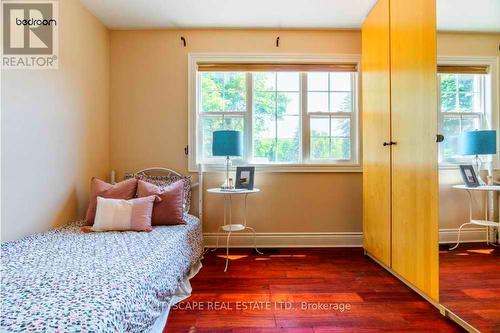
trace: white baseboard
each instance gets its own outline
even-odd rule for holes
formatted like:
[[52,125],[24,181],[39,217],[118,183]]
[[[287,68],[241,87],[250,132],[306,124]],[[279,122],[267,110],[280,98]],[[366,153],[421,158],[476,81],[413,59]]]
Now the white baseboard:
[[[256,233],[256,242],[258,247],[275,248],[312,247],[362,247],[363,241],[363,236],[362,232],[314,232],[306,233]],[[461,242],[465,243],[470,242],[482,242],[486,241],[486,232],[484,228],[478,227],[472,228],[463,228],[461,234]],[[246,248],[253,247],[253,233],[232,233],[230,241],[230,248]],[[452,243],[456,242],[458,235],[458,228],[452,229],[439,229],[439,243]],[[204,233],[204,241],[206,247],[212,248],[216,246],[216,241],[217,233]],[[219,247],[225,247],[227,233],[219,233]]]
[[[461,232],[460,239],[460,243],[477,242],[486,242],[486,229],[481,227],[464,227]],[[439,244],[454,243],[457,241],[458,235],[458,228],[451,229],[439,229]]]
[[[274,248],[301,247],[362,247],[362,232],[329,232],[327,233],[256,233],[256,243],[258,247]],[[230,247],[235,248],[244,248],[253,247],[253,233],[232,233],[230,240]],[[216,247],[216,241],[217,233],[204,233],[205,247]],[[219,233],[219,246],[225,248],[227,233]]]

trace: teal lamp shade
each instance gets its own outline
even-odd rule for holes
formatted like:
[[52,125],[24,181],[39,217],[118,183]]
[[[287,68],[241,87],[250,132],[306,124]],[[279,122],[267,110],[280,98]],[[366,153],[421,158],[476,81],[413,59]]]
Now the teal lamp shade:
[[488,155],[497,153],[496,134],[496,130],[479,130],[475,131],[471,131],[462,133],[460,137],[460,150],[462,155]]
[[218,131],[214,131],[213,133],[212,156],[242,156],[242,136],[241,132],[233,130],[220,130]]

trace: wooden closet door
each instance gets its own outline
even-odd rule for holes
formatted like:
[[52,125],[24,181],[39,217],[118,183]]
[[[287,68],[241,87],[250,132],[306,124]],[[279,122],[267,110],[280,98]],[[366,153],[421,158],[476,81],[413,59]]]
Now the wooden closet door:
[[395,272],[436,301],[438,301],[438,158],[436,138],[437,128],[436,67],[436,0],[391,0],[390,5],[391,53],[391,114],[392,138],[397,144],[392,147],[392,267]]
[[383,146],[384,142],[390,141],[390,61],[389,20],[389,0],[380,0],[374,7],[362,26],[362,87],[363,101],[362,105],[363,121],[363,223],[364,245],[365,250],[384,264],[389,267],[391,266],[391,185],[390,146]]

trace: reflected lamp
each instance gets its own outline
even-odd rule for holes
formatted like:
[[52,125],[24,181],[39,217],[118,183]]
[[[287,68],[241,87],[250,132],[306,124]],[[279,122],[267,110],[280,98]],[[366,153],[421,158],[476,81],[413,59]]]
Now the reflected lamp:
[[[475,170],[478,177],[480,179],[480,174],[482,161],[481,160],[480,155],[493,155],[497,153],[496,130],[477,130],[473,131],[463,132],[460,137],[459,143],[460,147],[460,151],[462,155],[473,155],[475,156],[473,161]],[[489,171],[489,176],[491,170],[487,170]]]

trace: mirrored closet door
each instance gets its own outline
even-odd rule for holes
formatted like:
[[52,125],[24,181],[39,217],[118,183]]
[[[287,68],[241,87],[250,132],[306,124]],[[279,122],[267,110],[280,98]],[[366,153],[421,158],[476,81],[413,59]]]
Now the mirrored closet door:
[[465,1],[437,0],[437,42],[438,124],[439,132],[445,139],[439,146],[439,272],[440,302],[448,316],[453,318],[469,331],[490,332],[500,332],[500,266],[499,231],[500,155],[498,151],[499,105],[500,1]]

